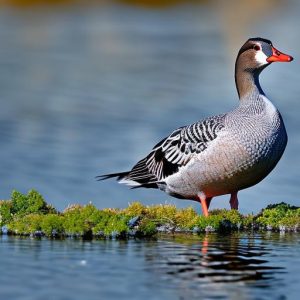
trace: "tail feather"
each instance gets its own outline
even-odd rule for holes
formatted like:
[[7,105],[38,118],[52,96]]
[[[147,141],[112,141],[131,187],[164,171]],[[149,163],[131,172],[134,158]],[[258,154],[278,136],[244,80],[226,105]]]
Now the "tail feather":
[[115,177],[119,183],[128,185],[132,188],[137,188],[141,187],[150,188],[158,188],[157,182],[158,182],[156,175],[152,174],[149,170],[147,164],[147,157],[138,162],[132,169],[131,171],[116,173],[109,174],[97,176],[98,181],[109,179]]
[[130,171],[126,172],[114,173],[96,176],[96,178],[99,182],[100,181],[112,178],[116,178],[116,179],[119,183],[128,185],[129,186],[133,189],[140,188],[140,187],[149,188],[158,188],[157,183],[154,181],[150,182],[152,181],[144,182],[145,181],[140,182],[135,178],[131,178],[130,173]]
[[97,180],[100,181],[105,180],[111,178],[117,177],[118,182],[119,181],[125,178],[129,175],[130,172],[128,170],[127,172],[123,172],[107,174],[103,175],[96,176]]

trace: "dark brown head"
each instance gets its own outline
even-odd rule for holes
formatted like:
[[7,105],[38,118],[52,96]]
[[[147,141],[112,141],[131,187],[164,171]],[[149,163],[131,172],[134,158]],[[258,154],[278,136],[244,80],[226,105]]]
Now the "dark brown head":
[[259,75],[262,70],[273,62],[291,62],[294,58],[279,51],[273,46],[271,41],[269,40],[257,37],[258,38],[249,38],[246,42],[241,48],[238,54],[235,66],[235,76],[236,84],[238,92],[240,99],[245,96],[250,94],[257,90],[259,93],[263,93],[258,80]]

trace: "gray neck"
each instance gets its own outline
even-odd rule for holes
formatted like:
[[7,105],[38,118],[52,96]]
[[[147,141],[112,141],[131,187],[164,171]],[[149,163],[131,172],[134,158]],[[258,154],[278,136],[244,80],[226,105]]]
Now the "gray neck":
[[236,86],[240,101],[255,99],[260,95],[264,95],[264,93],[260,85],[259,80],[259,75],[263,68],[252,70],[254,69],[244,69],[238,68],[238,64],[236,67],[235,74],[235,78]]

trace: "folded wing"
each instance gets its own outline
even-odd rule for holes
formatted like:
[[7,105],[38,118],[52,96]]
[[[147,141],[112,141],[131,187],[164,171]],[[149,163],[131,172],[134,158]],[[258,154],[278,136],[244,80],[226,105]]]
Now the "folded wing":
[[204,120],[191,125],[179,128],[170,135],[155,145],[149,155],[141,160],[128,172],[104,175],[99,177],[100,179],[106,179],[112,177],[118,177],[119,182],[127,184],[133,187],[147,187],[158,188],[157,183],[174,174],[179,171],[181,167],[185,166],[194,156],[206,150],[212,141],[218,137],[218,133],[224,128],[224,121],[225,115],[219,115]]

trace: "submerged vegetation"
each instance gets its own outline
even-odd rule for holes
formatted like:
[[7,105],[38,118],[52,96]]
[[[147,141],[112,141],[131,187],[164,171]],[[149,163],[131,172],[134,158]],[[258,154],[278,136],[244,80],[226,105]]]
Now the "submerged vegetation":
[[30,190],[27,195],[13,190],[10,200],[0,200],[0,233],[15,235],[45,236],[55,238],[69,237],[96,238],[118,238],[141,237],[151,237],[160,232],[173,233],[185,233],[218,232],[244,230],[298,231],[300,223],[300,208],[283,203],[268,206],[258,214],[242,215],[237,210],[212,210],[208,218],[197,214],[193,208],[178,209],[173,205],[163,205],[145,206],[138,202],[134,202],[124,209],[107,209],[99,210],[93,204],[83,205],[76,204],[68,206],[62,213],[58,211],[46,202],[36,190]]

